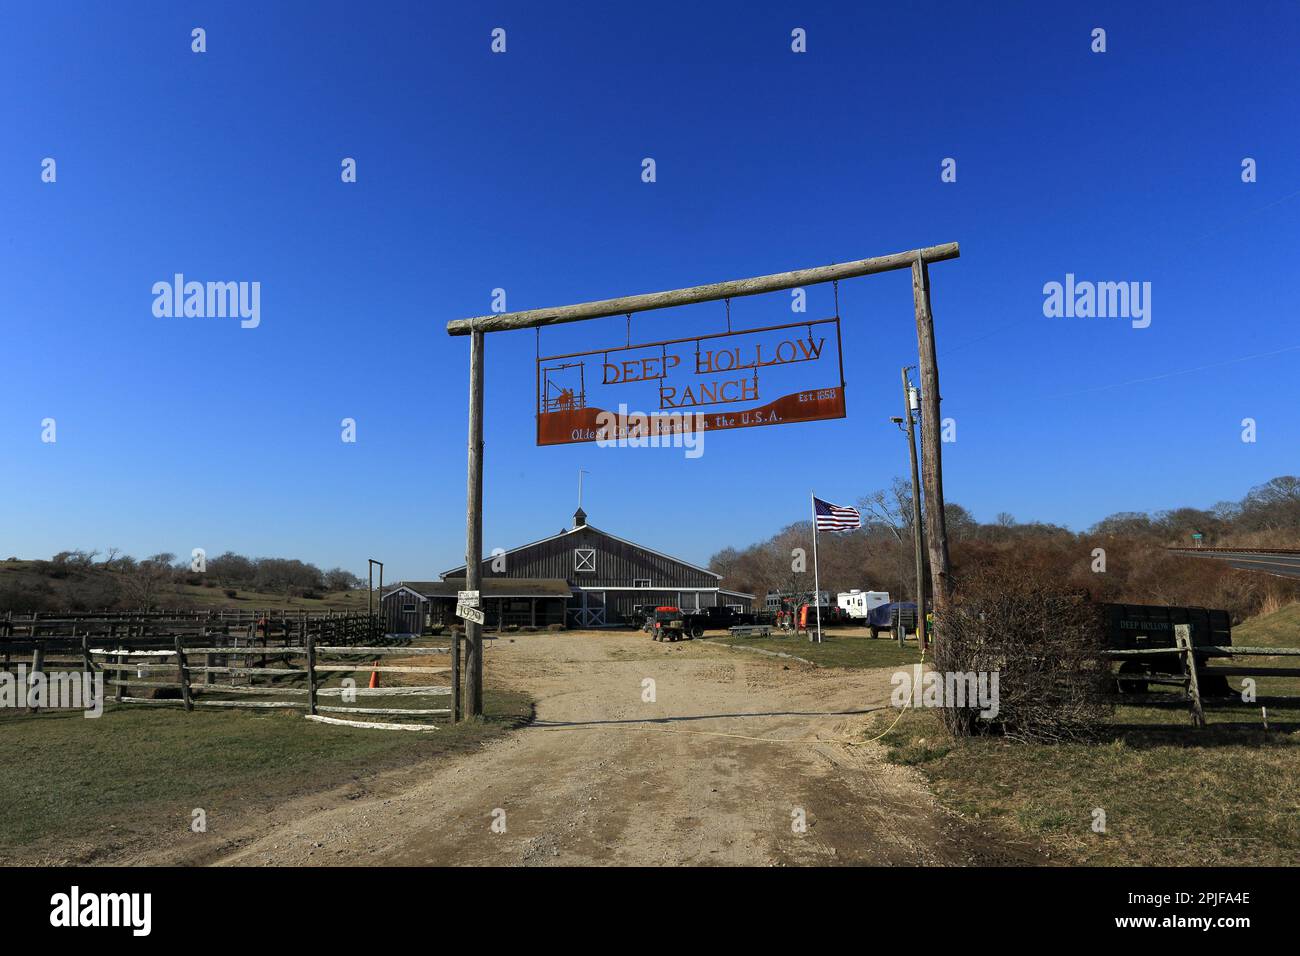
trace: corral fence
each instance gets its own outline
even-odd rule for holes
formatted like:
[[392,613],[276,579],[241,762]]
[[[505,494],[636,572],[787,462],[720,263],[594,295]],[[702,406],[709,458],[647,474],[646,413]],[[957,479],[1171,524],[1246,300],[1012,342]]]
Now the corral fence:
[[[107,703],[194,708],[296,709],[318,722],[379,729],[436,730],[436,718],[459,719],[459,659],[454,635],[449,646],[420,646],[409,642],[376,638],[376,618],[365,613],[211,612],[145,612],[15,616],[8,613],[0,622],[0,648],[5,672],[17,676],[21,664],[30,682],[37,674],[73,671],[102,675]],[[447,675],[445,683],[387,684],[385,675],[402,675],[401,680],[419,679],[407,675]],[[441,707],[381,706],[422,698],[446,698]],[[358,686],[357,675],[370,674],[372,686]],[[403,721],[357,719],[380,717]]]
[[[1192,724],[1199,728],[1207,727],[1205,708],[1215,706],[1240,706],[1246,702],[1240,694],[1234,694],[1228,689],[1227,677],[1300,678],[1300,667],[1256,666],[1228,662],[1228,666],[1210,666],[1210,660],[1237,657],[1300,657],[1300,648],[1233,646],[1193,644],[1191,625],[1181,623],[1173,626],[1175,646],[1105,650],[1104,655],[1110,661],[1155,663],[1175,656],[1182,664],[1182,674],[1168,673],[1155,668],[1140,674],[1118,675],[1122,703],[1137,705],[1179,705],[1188,707]],[[1300,708],[1300,696],[1256,696],[1248,702],[1253,706],[1287,709]],[[1179,686],[1183,691],[1182,695],[1163,693],[1123,692],[1126,682],[1144,692],[1148,684]]]

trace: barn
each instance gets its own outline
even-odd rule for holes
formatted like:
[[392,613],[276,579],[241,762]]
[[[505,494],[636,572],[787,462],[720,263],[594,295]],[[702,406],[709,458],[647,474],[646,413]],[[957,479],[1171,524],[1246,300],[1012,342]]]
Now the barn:
[[[581,507],[574,513],[572,526],[556,534],[489,557],[482,563],[481,605],[486,617],[485,626],[565,624],[570,627],[593,628],[639,623],[643,609],[670,604],[691,611],[714,606],[730,606],[743,613],[752,610],[752,595],[723,588],[721,574],[603,531],[589,524]],[[408,613],[431,625],[453,623],[456,591],[464,589],[466,567],[462,566],[444,572],[439,582],[403,582],[383,598],[390,628]]]

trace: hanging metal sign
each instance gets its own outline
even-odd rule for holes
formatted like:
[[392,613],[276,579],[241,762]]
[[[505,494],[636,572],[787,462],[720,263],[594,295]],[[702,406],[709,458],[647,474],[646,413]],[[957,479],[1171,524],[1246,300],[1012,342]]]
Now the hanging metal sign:
[[830,318],[758,328],[549,356],[537,358],[537,445],[643,438],[647,436],[843,418],[846,414],[839,316]]

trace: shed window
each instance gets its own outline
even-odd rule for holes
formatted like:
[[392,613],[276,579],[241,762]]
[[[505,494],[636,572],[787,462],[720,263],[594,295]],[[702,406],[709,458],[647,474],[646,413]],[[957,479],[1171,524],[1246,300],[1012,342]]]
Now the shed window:
[[401,607],[402,613],[414,613],[418,606],[414,603],[404,603]]
[[594,548],[578,548],[574,550],[574,571],[581,572],[595,573],[596,569],[596,561],[595,563],[596,551]]
[[637,588],[649,588],[652,586],[651,579],[646,579],[633,579],[633,586]]

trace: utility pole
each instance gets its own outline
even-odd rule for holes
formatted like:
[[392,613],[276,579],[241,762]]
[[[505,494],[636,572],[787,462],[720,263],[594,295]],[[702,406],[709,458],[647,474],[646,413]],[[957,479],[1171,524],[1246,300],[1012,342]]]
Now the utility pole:
[[917,411],[916,391],[910,384],[908,378],[909,366],[901,369],[904,394],[904,416],[909,447],[912,495],[912,516],[915,562],[918,646],[923,652],[927,645],[923,531],[921,513],[921,494],[913,413]]
[[[467,503],[466,557],[466,590],[481,591],[483,466],[483,418],[484,332],[474,330],[471,334]],[[465,668],[465,705],[468,716],[480,718],[483,714],[482,688],[483,658],[482,624],[467,620],[465,624],[466,645]],[[480,609],[486,605],[480,599]]]

